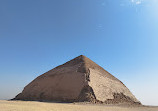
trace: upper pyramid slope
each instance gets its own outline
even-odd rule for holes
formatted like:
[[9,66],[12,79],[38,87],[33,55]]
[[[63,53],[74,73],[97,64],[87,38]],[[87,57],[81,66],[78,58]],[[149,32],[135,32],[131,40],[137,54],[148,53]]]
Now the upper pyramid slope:
[[49,71],[51,71],[55,69],[66,67],[70,67],[80,64],[79,69],[78,67],[78,72],[87,73],[89,73],[89,68],[97,70],[101,72],[102,75],[103,73],[103,76],[107,76],[109,78],[114,80],[119,81],[117,78],[112,75],[107,71],[97,64],[87,57],[83,55],[81,55],[77,57],[59,66],[58,66],[55,68]]

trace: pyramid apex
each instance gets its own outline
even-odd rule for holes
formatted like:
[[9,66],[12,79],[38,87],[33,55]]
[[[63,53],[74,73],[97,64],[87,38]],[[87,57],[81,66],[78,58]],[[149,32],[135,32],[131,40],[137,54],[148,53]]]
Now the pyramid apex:
[[[72,60],[73,60],[77,59],[81,62],[84,62],[87,58],[90,59],[84,55],[80,55],[78,56],[73,59]],[[71,61],[71,60],[70,60],[70,61]]]
[[85,55],[80,55],[77,57],[86,57],[87,58]]

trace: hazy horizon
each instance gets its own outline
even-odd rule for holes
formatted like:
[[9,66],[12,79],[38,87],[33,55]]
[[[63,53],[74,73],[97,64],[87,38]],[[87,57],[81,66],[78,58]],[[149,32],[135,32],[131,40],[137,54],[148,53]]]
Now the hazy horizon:
[[149,105],[158,105],[158,90],[157,86],[158,72],[158,17],[158,0],[119,0],[115,1],[109,0],[54,0],[29,0],[25,1],[17,0],[12,1],[10,0],[0,0],[0,79],[0,99],[11,99],[21,92],[25,86],[38,76],[57,66],[62,64],[80,55],[85,55],[123,82],[142,104]]

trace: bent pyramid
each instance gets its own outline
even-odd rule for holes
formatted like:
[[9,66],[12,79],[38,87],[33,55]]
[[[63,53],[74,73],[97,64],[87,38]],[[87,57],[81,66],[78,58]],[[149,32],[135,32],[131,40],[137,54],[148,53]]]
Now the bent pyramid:
[[129,90],[123,83],[108,72],[94,62],[88,58],[82,55],[80,55],[74,59],[65,63],[65,64],[59,66],[41,75],[34,80],[25,87],[23,91],[14,98],[16,100],[27,100],[44,101],[48,101],[67,102],[90,102],[97,103],[116,104],[120,103],[137,104],[141,104]]

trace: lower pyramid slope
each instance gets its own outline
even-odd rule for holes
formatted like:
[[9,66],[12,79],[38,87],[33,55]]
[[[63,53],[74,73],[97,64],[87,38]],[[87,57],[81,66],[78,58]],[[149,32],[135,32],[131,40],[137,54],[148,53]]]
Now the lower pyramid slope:
[[25,87],[23,91],[14,98],[14,100],[26,100],[45,101],[66,102],[90,102],[95,103],[116,104],[122,103],[133,104],[141,104],[129,90],[123,83],[108,72],[85,56],[81,55],[72,60],[49,71],[41,75],[35,79]]

